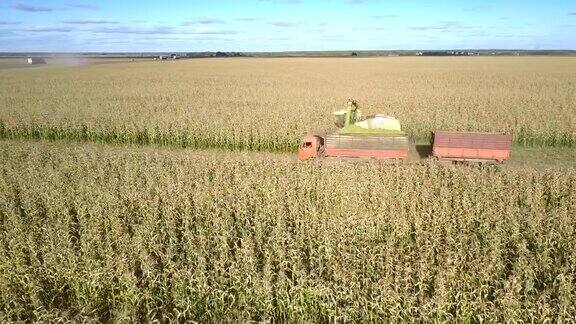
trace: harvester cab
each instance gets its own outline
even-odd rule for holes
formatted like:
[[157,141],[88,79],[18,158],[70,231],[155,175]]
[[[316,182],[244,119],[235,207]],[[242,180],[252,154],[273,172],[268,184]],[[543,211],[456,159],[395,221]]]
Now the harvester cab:
[[361,113],[355,100],[349,99],[347,108],[335,111],[334,114],[336,117],[336,123],[335,123],[338,128],[343,128],[352,125],[357,121],[361,119]]

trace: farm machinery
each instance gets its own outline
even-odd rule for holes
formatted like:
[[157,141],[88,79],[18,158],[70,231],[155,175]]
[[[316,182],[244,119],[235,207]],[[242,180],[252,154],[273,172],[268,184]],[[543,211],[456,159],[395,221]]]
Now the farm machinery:
[[[381,159],[393,159],[404,160],[408,158],[410,149],[410,142],[406,134],[402,131],[399,120],[394,117],[379,114],[363,119],[357,103],[353,100],[349,100],[347,108],[335,112],[337,131],[331,134],[325,135],[312,134],[305,137],[300,144],[298,152],[298,159],[305,160],[319,158],[358,158]],[[432,153],[435,158],[441,161],[489,163],[502,162],[508,159],[510,155],[510,135],[494,133],[464,132],[450,132],[438,131],[433,133]]]

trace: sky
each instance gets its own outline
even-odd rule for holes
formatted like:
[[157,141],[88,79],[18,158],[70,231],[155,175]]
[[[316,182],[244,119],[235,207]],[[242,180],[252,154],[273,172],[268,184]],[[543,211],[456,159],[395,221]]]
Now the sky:
[[576,0],[521,1],[513,0],[463,1],[403,0],[246,0],[178,1],[118,0],[82,1],[60,0],[48,1],[32,0],[10,1],[0,0],[0,52],[146,52],[243,51],[256,52],[279,51],[380,50],[494,49],[576,49]]

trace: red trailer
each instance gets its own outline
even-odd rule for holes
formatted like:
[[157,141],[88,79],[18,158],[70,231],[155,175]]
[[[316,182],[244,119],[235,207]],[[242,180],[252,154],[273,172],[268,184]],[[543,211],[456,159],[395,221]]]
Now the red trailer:
[[483,163],[492,163],[496,162],[501,163],[510,158],[511,139],[509,135],[498,133],[458,132],[451,132],[442,131],[433,133],[433,156],[442,161],[468,162]]

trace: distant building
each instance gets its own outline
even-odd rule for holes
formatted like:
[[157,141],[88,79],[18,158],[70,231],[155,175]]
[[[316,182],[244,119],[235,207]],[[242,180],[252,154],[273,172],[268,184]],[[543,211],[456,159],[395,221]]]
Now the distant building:
[[33,64],[46,64],[46,62],[44,58],[38,57],[28,57],[27,59],[27,63],[32,65]]

